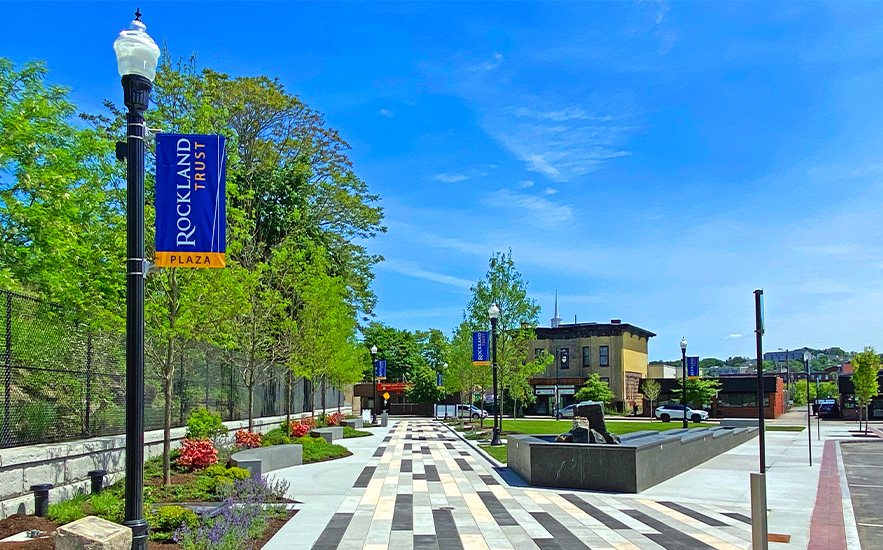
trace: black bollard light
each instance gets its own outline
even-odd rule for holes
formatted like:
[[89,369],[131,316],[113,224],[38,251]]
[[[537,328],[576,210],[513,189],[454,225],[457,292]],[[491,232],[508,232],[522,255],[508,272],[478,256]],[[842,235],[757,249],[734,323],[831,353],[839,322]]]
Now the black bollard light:
[[53,488],[53,484],[37,484],[30,486],[30,490],[34,493],[35,505],[35,515],[39,517],[45,517],[48,511],[49,491]]
[[102,491],[104,483],[104,476],[108,473],[104,470],[95,470],[87,472],[87,474],[90,478],[91,482],[91,494],[98,494]]

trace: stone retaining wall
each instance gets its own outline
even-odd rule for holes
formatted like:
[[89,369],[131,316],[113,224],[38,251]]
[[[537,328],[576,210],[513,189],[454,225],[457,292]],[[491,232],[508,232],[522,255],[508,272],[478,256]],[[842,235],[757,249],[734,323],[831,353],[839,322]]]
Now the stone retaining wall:
[[[50,504],[70,499],[76,494],[90,491],[90,481],[86,472],[97,469],[106,470],[105,484],[111,484],[124,476],[125,462],[125,435],[117,435],[92,438],[62,443],[25,446],[0,450],[0,519],[19,512],[32,514],[34,510],[34,498],[28,487],[35,484],[51,483],[55,486],[50,492]],[[163,430],[145,431],[145,459],[161,455],[163,446]],[[254,431],[266,432],[279,426],[286,416],[254,418]],[[232,444],[234,431],[246,428],[248,424],[247,420],[224,422],[229,431],[228,442]],[[178,448],[186,432],[186,427],[171,429],[171,445],[173,449]],[[309,413],[292,413],[292,418],[307,417]],[[343,407],[345,413],[351,413],[351,407]],[[335,412],[336,408],[327,411]]]

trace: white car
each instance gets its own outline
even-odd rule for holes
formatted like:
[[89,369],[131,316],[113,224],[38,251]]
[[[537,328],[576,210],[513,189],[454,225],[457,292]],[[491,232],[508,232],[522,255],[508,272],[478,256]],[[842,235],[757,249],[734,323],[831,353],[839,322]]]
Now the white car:
[[556,416],[557,419],[560,420],[563,418],[573,418],[575,413],[575,409],[576,405],[570,405],[565,407],[558,410]]
[[[668,404],[657,407],[654,412],[654,416],[665,422],[667,422],[673,419],[677,420],[681,420],[685,418],[685,406],[676,404]],[[686,407],[686,418],[696,423],[707,420],[709,415],[706,411],[693,409]]]
[[488,412],[473,405],[460,404],[462,405],[458,405],[458,412],[457,416],[461,418],[465,417],[469,417],[473,419],[486,418],[490,415]]

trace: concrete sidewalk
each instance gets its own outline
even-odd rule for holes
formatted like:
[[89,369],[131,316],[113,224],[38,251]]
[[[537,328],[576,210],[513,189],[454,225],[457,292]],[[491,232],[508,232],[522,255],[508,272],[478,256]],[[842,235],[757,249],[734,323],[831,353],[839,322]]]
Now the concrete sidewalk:
[[346,458],[286,468],[272,472],[269,477],[290,481],[289,497],[303,503],[298,512],[262,549],[267,550],[286,550],[310,548],[319,537],[333,513],[338,508],[375,451],[399,420],[390,421],[388,428],[366,428],[362,430],[372,432],[373,436],[345,439],[340,443],[354,454]]

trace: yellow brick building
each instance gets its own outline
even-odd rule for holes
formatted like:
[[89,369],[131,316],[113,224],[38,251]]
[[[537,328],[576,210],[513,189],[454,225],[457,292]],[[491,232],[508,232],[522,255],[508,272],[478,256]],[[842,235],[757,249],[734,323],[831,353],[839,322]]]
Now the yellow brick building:
[[635,403],[641,408],[639,382],[648,375],[648,341],[656,334],[616,319],[604,324],[594,323],[561,324],[557,316],[552,321],[552,327],[540,327],[536,329],[536,339],[531,344],[533,358],[543,354],[553,354],[555,359],[545,372],[531,379],[530,383],[537,398],[533,408],[534,414],[555,414],[556,394],[560,408],[575,402],[574,394],[585,382],[590,374],[597,373],[603,381],[607,381],[616,398],[612,406],[618,410],[630,410]]

